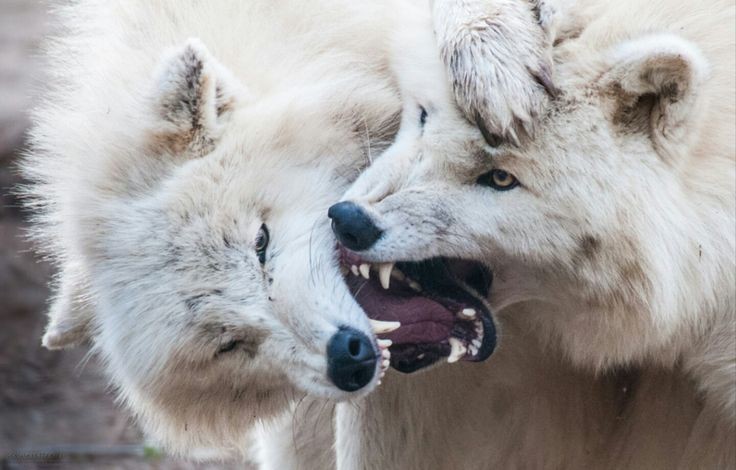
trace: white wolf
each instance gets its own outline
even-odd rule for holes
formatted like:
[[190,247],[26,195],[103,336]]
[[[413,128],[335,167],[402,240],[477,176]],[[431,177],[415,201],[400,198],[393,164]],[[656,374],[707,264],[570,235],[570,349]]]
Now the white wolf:
[[[351,256],[358,263],[394,264],[402,269],[446,257],[482,260],[494,275],[489,299],[503,326],[497,353],[473,376],[461,367],[443,367],[399,381],[392,376],[358,408],[338,407],[338,463],[361,462],[355,468],[732,468],[736,463],[736,228],[736,189],[734,93],[734,2],[663,1],[581,2],[574,15],[563,12],[553,34],[554,95],[533,130],[536,138],[504,142],[477,122],[479,130],[468,124],[477,111],[462,101],[478,90],[461,86],[465,70],[454,70],[453,55],[443,54],[451,83],[440,87],[443,65],[438,60],[423,82],[400,74],[404,112],[397,142],[366,171],[331,213],[337,237],[359,253]],[[450,358],[470,354],[468,344],[456,344]],[[473,67],[483,70],[484,58],[477,54]],[[360,438],[349,437],[348,429],[363,429]],[[483,29],[474,30],[477,42],[484,43]],[[460,110],[452,100],[453,90],[459,97]]]
[[[421,2],[373,2],[369,5],[329,0],[320,3],[222,0],[213,2],[80,0],[60,9],[67,31],[49,50],[54,88],[36,114],[35,149],[23,167],[34,183],[30,193],[39,210],[38,237],[60,266],[59,286],[43,341],[48,348],[61,348],[90,340],[107,365],[114,385],[147,430],[180,453],[201,446],[244,451],[248,433],[256,421],[277,415],[303,394],[340,401],[374,390],[387,366],[386,342],[377,341],[373,331],[396,329],[396,324],[370,322],[350,292],[342,274],[325,210],[397,130],[400,106],[391,65],[392,31],[419,24],[424,35],[429,31],[428,7]],[[453,292],[431,302],[413,293],[403,297],[444,317],[444,327],[433,333],[440,355],[449,352],[449,340],[458,335],[475,340],[475,361],[489,356],[495,344],[494,324],[483,301],[461,282],[454,282]],[[501,136],[527,124],[541,102],[534,57],[524,57],[521,78],[501,82],[494,92],[530,93],[527,105],[508,104],[504,119],[485,114],[486,125]],[[507,15],[531,23],[531,10],[514,8]],[[418,340],[406,337],[400,346],[411,349]],[[422,47],[435,51],[431,35]],[[429,354],[420,367],[441,357]]]
[[[44,344],[54,349],[90,339],[107,364],[115,387],[146,428],[176,452],[202,446],[245,450],[246,434],[256,419],[269,417],[303,394],[339,400],[372,390],[379,380],[383,361],[368,319],[348,291],[335,261],[335,245],[325,214],[327,208],[396,129],[399,101],[387,70],[387,5],[355,6],[347,2],[325,0],[318,9],[298,2],[89,1],[76,2],[62,10],[69,32],[51,51],[55,87],[36,115],[35,151],[24,167],[36,184],[32,192],[44,210],[38,233],[61,266],[59,293],[52,307]],[[342,353],[364,362],[351,372],[335,372],[330,364]]]

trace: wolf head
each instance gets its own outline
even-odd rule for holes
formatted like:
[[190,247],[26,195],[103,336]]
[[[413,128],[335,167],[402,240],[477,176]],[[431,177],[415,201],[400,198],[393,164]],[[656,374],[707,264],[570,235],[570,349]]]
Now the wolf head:
[[[152,86],[141,96],[129,127],[121,126],[119,141],[84,170],[78,188],[67,187],[76,222],[75,255],[67,253],[61,287],[43,343],[57,349],[90,338],[108,364],[115,386],[153,435],[164,438],[173,449],[183,451],[198,445],[244,449],[245,432],[255,418],[267,418],[290,400],[305,394],[341,401],[369,391],[379,382],[384,362],[369,321],[348,290],[338,266],[335,245],[325,212],[366,158],[364,132],[370,132],[374,139],[389,135],[396,116],[394,92],[379,77],[345,74],[346,78],[256,99],[195,39],[162,60]],[[36,180],[53,181],[55,177],[36,168]]]
[[[733,109],[710,101],[720,93],[733,93],[720,81],[709,81],[710,66],[699,49],[681,38],[662,33],[607,45],[585,36],[559,46],[557,79],[560,92],[541,121],[535,141],[519,146],[488,147],[479,131],[470,126],[452,103],[447,87],[407,87],[402,93],[407,102],[398,141],[365,172],[344,198],[366,214],[364,225],[376,236],[362,246],[361,256],[374,262],[416,261],[438,256],[482,260],[495,274],[489,302],[499,311],[525,312],[544,339],[561,343],[564,353],[576,363],[594,369],[651,358],[671,365],[684,351],[703,346],[701,331],[716,322],[715,318],[732,315],[734,303],[734,176],[732,131]],[[733,364],[721,370],[724,381]]]

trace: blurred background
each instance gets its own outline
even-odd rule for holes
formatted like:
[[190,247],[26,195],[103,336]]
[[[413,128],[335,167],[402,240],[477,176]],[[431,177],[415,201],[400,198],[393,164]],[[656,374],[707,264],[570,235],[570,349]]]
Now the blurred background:
[[[53,32],[52,18],[47,12],[47,6],[42,0],[0,0],[0,469],[53,468],[210,469],[236,467],[235,463],[197,464],[161,455],[158,449],[147,446],[127,411],[118,406],[95,357],[87,357],[85,348],[54,353],[41,348],[40,341],[45,324],[45,313],[51,267],[33,254],[31,245],[24,239],[26,217],[12,191],[21,181],[15,164],[25,145],[24,135],[29,125],[28,112],[44,82],[42,60],[38,53],[43,38]],[[251,468],[238,461],[237,468]]]

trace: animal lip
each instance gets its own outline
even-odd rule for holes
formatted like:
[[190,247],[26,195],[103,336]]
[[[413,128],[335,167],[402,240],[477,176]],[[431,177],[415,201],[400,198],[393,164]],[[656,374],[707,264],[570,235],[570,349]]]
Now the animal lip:
[[444,358],[449,362],[466,361],[483,361],[491,355],[496,345],[496,332],[491,314],[481,296],[487,292],[490,284],[490,275],[479,264],[442,258],[434,258],[417,262],[398,262],[369,263],[350,250],[340,246],[339,253],[345,279],[350,291],[369,317],[378,337],[391,340],[390,351],[390,365],[401,372],[410,373],[428,366]]

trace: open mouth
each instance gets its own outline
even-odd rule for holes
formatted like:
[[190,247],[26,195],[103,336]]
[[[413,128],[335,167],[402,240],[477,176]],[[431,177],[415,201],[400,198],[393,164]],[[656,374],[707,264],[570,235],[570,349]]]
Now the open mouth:
[[450,363],[460,361],[483,361],[491,355],[496,346],[496,329],[489,309],[483,299],[489,291],[492,278],[490,272],[478,263],[440,258],[433,258],[417,262],[369,263],[350,250],[340,246],[339,251],[342,270],[350,291],[372,321],[375,331],[380,338],[390,340],[390,365],[401,372],[410,373],[428,366],[444,358]]

